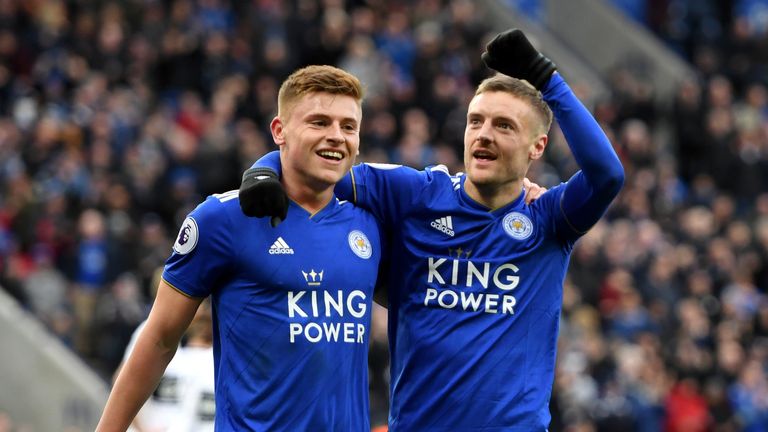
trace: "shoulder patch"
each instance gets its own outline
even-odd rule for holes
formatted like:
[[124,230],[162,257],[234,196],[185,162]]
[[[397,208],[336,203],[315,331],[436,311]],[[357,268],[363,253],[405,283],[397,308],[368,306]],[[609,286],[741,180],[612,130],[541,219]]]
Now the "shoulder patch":
[[182,255],[187,254],[195,248],[198,241],[198,227],[196,221],[191,217],[187,217],[183,222],[176,240],[173,246],[173,250],[177,253]]
[[239,190],[232,190],[224,193],[220,193],[214,194],[212,196],[217,199],[221,202],[226,202],[234,199],[239,197]]

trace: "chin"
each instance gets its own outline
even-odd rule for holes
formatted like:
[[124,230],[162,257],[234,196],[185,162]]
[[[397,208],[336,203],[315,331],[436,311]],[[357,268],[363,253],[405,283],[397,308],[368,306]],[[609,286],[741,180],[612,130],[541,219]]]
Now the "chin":
[[335,173],[326,172],[317,176],[318,180],[329,185],[333,186],[340,181],[344,177],[344,173]]
[[473,171],[471,172],[467,172],[467,177],[470,181],[476,185],[486,185],[494,182],[492,176],[477,173]]

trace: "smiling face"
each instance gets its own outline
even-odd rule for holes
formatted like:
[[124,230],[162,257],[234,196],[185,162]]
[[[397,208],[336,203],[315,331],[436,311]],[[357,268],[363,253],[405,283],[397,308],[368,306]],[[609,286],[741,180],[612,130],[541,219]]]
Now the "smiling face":
[[509,202],[520,194],[522,186],[522,181],[532,161],[541,157],[547,143],[547,131],[549,127],[546,109],[538,112],[526,98],[537,96],[527,90],[522,91],[525,95],[521,96],[506,90],[492,88],[483,90],[476,95],[469,104],[464,141],[464,161],[467,178],[465,185],[466,190],[473,198],[495,209],[497,202]]
[[273,119],[271,127],[274,140],[281,148],[281,161],[285,179],[295,182],[316,192],[320,192],[333,187],[350,169],[359,150],[359,132],[362,115],[361,107],[356,99],[352,96],[322,92],[310,92],[298,97],[283,114]]

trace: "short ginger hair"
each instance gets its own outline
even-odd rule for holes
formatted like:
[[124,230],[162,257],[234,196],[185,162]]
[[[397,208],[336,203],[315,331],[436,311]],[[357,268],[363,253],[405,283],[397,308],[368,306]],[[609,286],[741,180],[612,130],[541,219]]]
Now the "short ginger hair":
[[294,101],[310,93],[322,92],[353,97],[360,106],[363,96],[363,88],[358,78],[346,71],[329,65],[312,65],[296,70],[282,83],[278,93],[278,116],[283,117],[288,116]]

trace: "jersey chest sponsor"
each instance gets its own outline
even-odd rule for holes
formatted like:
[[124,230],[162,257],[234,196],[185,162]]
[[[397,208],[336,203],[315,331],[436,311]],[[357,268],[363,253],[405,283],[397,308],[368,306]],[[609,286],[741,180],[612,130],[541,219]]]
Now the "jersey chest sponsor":
[[301,339],[311,343],[350,343],[365,344],[366,329],[363,321],[369,312],[369,300],[364,292],[360,290],[354,290],[347,292],[340,290],[327,291],[322,290],[287,291],[287,302],[288,330],[289,342],[293,344]]
[[423,305],[429,307],[437,307],[445,309],[455,309],[471,312],[478,312],[514,315],[517,300],[513,292],[520,282],[519,267],[512,263],[493,264],[495,263],[440,257],[428,257],[426,261],[427,273]]

